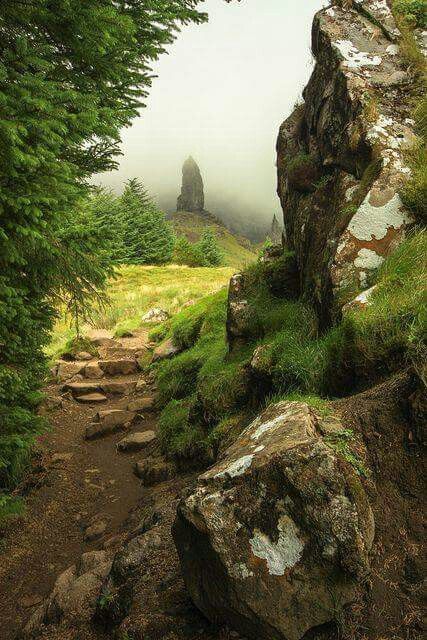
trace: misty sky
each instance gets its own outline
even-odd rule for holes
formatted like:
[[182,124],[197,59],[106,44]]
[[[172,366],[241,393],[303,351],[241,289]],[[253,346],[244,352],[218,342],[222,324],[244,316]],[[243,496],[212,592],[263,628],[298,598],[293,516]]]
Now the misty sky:
[[169,51],[155,66],[156,77],[145,109],[131,127],[123,132],[123,154],[119,170],[99,177],[98,181],[119,191],[127,178],[139,176],[163,207],[172,206],[179,192],[182,161],[191,154],[199,164],[205,182],[206,208],[219,215],[218,202],[232,202],[250,215],[269,220],[280,209],[276,195],[275,142],[279,125],[289,115],[309,76],[312,65],[310,46],[311,23],[315,11],[326,3],[321,0],[244,0],[227,5],[223,0],[208,0],[201,7],[209,13],[209,23],[185,28]]

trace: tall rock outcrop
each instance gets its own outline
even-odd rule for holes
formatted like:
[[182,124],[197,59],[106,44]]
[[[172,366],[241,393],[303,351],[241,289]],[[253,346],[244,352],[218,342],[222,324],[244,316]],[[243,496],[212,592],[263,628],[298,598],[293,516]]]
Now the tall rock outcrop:
[[294,250],[300,270],[302,290],[316,306],[325,324],[356,291],[370,286],[370,276],[402,238],[413,219],[402,203],[398,193],[411,171],[405,165],[405,151],[414,141],[408,95],[412,82],[401,60],[397,40],[399,33],[387,0],[352,0],[338,3],[317,13],[314,19],[312,34],[312,50],[316,60],[315,68],[303,95],[304,101],[281,126],[277,144],[278,192],[283,207],[285,231],[288,247]]
[[177,211],[201,212],[204,211],[204,187],[199,167],[192,157],[190,156],[184,163],[182,171],[182,182],[181,193],[177,201]]

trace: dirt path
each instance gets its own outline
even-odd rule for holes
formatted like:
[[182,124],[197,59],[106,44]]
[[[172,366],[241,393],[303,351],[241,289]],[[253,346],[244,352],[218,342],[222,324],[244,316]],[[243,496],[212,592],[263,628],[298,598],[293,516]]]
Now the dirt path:
[[[92,404],[80,404],[70,397],[62,398],[62,406],[48,413],[53,430],[40,439],[40,454],[32,481],[40,485],[28,492],[26,517],[8,530],[0,548],[0,640],[12,640],[28,619],[34,609],[51,590],[58,575],[73,563],[86,551],[102,548],[103,542],[121,532],[129,512],[137,504],[142,492],[140,482],[132,471],[133,463],[141,457],[140,453],[118,454],[115,445],[125,435],[122,431],[91,441],[84,440],[85,426],[92,421],[94,414],[100,409],[111,409],[123,406],[124,398],[116,395],[100,406]],[[136,339],[122,340],[121,344],[105,349],[101,355],[111,357],[123,357],[138,348],[143,348],[147,337],[143,335]],[[85,525],[99,513],[107,523],[107,529],[101,541],[84,542]],[[155,428],[155,418],[147,415],[144,420],[138,420],[131,426],[131,431],[142,431]],[[104,377],[102,382],[141,380],[141,375],[135,374],[123,377]],[[50,398],[61,398],[61,385],[52,385],[45,390]],[[148,385],[139,396],[150,395],[151,390]]]

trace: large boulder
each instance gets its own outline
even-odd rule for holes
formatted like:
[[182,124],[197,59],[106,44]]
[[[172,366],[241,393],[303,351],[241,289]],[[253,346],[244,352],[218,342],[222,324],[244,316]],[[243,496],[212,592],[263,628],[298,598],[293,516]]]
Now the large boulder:
[[253,640],[300,640],[310,629],[334,620],[345,605],[354,599],[360,582],[367,574],[374,531],[373,515],[359,477],[351,466],[341,458],[322,436],[322,421],[305,403],[285,401],[271,406],[252,422],[216,465],[200,477],[197,486],[179,505],[173,533],[188,590],[197,607],[214,623],[226,623]]

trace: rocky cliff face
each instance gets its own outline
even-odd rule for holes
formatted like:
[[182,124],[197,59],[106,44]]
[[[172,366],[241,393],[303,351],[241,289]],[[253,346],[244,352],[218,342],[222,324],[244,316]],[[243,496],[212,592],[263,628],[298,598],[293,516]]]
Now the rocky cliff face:
[[181,193],[177,201],[177,211],[200,212],[204,210],[204,187],[199,167],[191,156],[184,162],[182,173],[182,182]]
[[300,271],[302,289],[315,305],[323,322],[327,323],[356,292],[369,286],[372,273],[402,238],[413,219],[403,205],[398,193],[411,171],[405,166],[404,152],[414,141],[408,96],[412,80],[403,68],[396,39],[398,31],[387,0],[355,0],[337,3],[315,15],[312,33],[312,48],[316,61],[315,69],[303,94],[304,101],[281,126],[277,144],[278,192],[282,204],[287,246],[295,252]]

